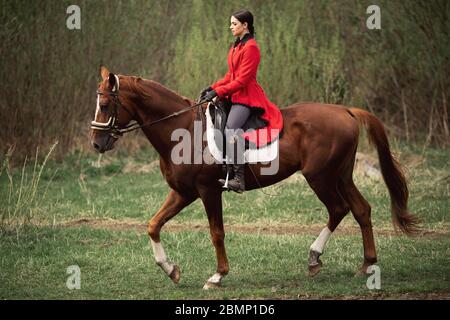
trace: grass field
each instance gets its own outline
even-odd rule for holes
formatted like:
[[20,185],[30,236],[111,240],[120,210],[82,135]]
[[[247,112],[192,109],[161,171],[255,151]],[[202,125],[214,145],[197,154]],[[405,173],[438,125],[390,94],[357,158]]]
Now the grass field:
[[[223,299],[246,298],[254,299],[355,298],[450,298],[450,168],[447,151],[429,150],[423,154],[403,147],[400,158],[407,168],[410,185],[410,209],[423,220],[424,232],[418,237],[410,238],[394,232],[391,222],[387,189],[382,181],[373,180],[360,174],[355,174],[356,183],[372,206],[372,214],[381,278],[381,290],[369,290],[366,285],[367,278],[354,276],[363,259],[362,242],[359,229],[351,214],[346,217],[328,243],[322,259],[324,267],[314,279],[307,276],[307,262],[309,247],[327,221],[327,214],[324,207],[309,188],[301,175],[297,174],[274,186],[238,195],[233,193],[224,194],[224,217],[230,272],[220,289],[205,291],[201,287],[215,271],[216,263],[203,208],[198,200],[167,224],[162,233],[162,240],[169,258],[181,266],[181,282],[174,285],[155,264],[145,225],[162,203],[169,189],[162,177],[157,162],[148,160],[144,153],[132,159],[115,155],[103,156],[98,167],[98,159],[81,153],[75,154],[62,163],[48,162],[39,175],[42,162],[10,170],[3,166],[0,178],[1,227],[0,236],[0,299]],[[77,264],[81,271],[81,290],[68,290],[66,268]]]

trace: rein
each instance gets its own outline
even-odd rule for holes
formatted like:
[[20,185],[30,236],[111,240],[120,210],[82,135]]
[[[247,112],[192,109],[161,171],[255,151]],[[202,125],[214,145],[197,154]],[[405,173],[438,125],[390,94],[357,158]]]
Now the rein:
[[[117,139],[125,133],[131,132],[144,127],[151,126],[158,123],[186,112],[200,106],[207,101],[200,101],[192,106],[188,107],[157,120],[147,123],[140,125],[136,123],[129,124],[122,128],[116,125],[116,120],[118,112],[120,108],[125,110],[131,117],[133,117],[131,113],[122,105],[119,99],[119,94],[118,89],[111,91],[103,91],[97,90],[97,94],[100,95],[108,94],[112,97],[114,104],[114,109],[107,122],[106,123],[96,122],[95,120],[91,122],[91,128],[96,130],[107,131],[112,137]],[[261,191],[265,194],[269,196],[278,196],[278,194],[270,194],[264,191],[250,165],[248,166],[254,177]],[[210,101],[211,105],[215,105],[214,101]]]
[[107,122],[106,123],[96,122],[95,120],[91,122],[91,129],[99,130],[104,131],[109,131],[110,135],[117,139],[125,133],[131,132],[135,130],[153,125],[191,110],[201,105],[207,101],[201,101],[197,103],[192,106],[188,107],[157,120],[140,125],[136,123],[129,124],[122,128],[116,125],[116,120],[119,109],[123,109],[132,116],[130,112],[125,108],[122,105],[119,99],[119,91],[103,91],[97,90],[97,94],[100,95],[109,94],[113,99],[114,105],[114,109]]

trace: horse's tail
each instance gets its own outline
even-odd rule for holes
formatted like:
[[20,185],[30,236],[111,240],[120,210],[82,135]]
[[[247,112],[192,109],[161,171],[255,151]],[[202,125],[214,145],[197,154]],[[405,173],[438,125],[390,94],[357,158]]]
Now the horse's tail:
[[350,111],[362,125],[366,128],[370,142],[376,146],[380,165],[383,178],[388,188],[391,200],[391,208],[393,224],[402,230],[406,234],[411,235],[419,232],[419,219],[414,215],[408,212],[407,203],[409,194],[406,180],[399,163],[392,155],[390,149],[388,139],[383,125],[377,117],[371,113],[361,109],[354,108],[350,108]]

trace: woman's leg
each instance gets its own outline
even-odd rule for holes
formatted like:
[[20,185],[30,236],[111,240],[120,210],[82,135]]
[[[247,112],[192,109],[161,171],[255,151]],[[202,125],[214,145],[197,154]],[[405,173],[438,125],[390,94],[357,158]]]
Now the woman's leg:
[[231,108],[230,112],[227,119],[226,127],[229,129],[237,129],[242,128],[244,124],[247,120],[250,115],[251,112],[249,108],[238,104],[234,104]]
[[247,120],[250,114],[250,109],[244,106],[237,104],[232,105],[232,106],[228,116],[225,131],[226,142],[227,158],[227,163],[232,163],[236,164],[239,163],[243,163],[243,154],[245,150],[244,146],[238,146],[234,137],[236,130],[241,129]]
[[[245,148],[241,140],[235,139],[233,131],[241,129],[250,115],[250,109],[241,105],[232,105],[230,112],[228,116],[225,130],[227,162],[227,172],[230,173],[232,168],[234,172],[234,178],[228,181],[227,186],[230,189],[240,193],[245,190],[244,169],[244,156]],[[218,180],[225,186],[226,182],[222,179]]]

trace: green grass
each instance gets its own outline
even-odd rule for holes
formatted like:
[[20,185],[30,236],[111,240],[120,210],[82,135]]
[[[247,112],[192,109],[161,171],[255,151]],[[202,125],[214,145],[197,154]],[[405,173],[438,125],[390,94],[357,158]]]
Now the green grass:
[[[428,239],[414,240],[403,237],[388,238],[380,237],[376,240],[380,258],[379,264],[381,271],[381,290],[371,291],[366,288],[366,277],[355,277],[354,273],[362,261],[360,236],[335,236],[329,243],[323,259],[325,265],[321,273],[312,279],[307,276],[306,262],[309,245],[314,240],[314,236],[283,236],[228,233],[226,240],[231,269],[229,275],[223,279],[223,286],[220,290],[202,291],[202,285],[215,271],[215,255],[207,232],[191,232],[167,233],[162,237],[168,256],[180,265],[182,272],[180,284],[174,285],[154,263],[148,238],[145,234],[133,232],[115,232],[85,228],[30,229],[27,236],[17,240],[15,235],[3,234],[0,249],[0,259],[1,277],[0,298],[53,299],[161,299],[260,298],[295,298],[307,296],[371,296],[375,294],[416,293],[448,290],[450,285],[448,239]],[[66,267],[77,264],[81,270],[81,290],[69,290],[66,286]]]
[[[426,229],[438,231],[442,234],[411,239],[404,236],[389,236],[376,230],[392,230],[387,190],[383,182],[355,175],[356,184],[371,204],[382,285],[382,290],[372,291],[366,288],[366,278],[353,277],[363,260],[361,234],[345,233],[331,237],[322,260],[325,265],[320,274],[312,279],[307,276],[306,266],[309,247],[316,237],[315,233],[275,235],[260,233],[227,232],[226,245],[231,269],[220,290],[202,291],[203,284],[215,271],[216,263],[214,250],[207,231],[162,232],[162,240],[169,258],[179,264],[182,271],[180,284],[174,285],[155,264],[148,237],[144,231],[100,229],[79,226],[61,227],[64,222],[86,218],[99,218],[146,223],[162,204],[169,189],[162,177],[157,164],[142,157],[132,159],[121,156],[104,156],[99,168],[94,166],[98,159],[78,154],[68,158],[63,163],[49,162],[40,175],[40,182],[35,191],[40,204],[30,223],[17,233],[7,223],[0,228],[0,299],[24,298],[29,299],[97,299],[196,299],[340,297],[376,297],[407,293],[416,294],[434,292],[448,294],[450,290],[450,251],[449,222],[450,194],[449,166],[446,151],[428,151],[425,157],[418,156],[417,151],[404,148],[400,158],[408,168],[409,185],[411,190],[410,209],[422,219]],[[294,176],[264,191],[278,196],[268,197],[260,190],[240,194],[224,193],[224,215],[225,227],[232,225],[262,226],[267,225],[323,226],[327,220],[325,208],[310,189],[301,175]],[[168,223],[207,225],[207,219],[200,201],[196,201]],[[79,265],[82,273],[82,290],[68,290],[66,268],[71,265]],[[8,200],[9,178],[3,173],[0,177],[0,210],[4,211]],[[30,166],[22,172],[21,168],[11,169],[11,177],[16,186],[24,175],[33,176],[34,167]],[[358,226],[349,214],[343,221],[344,226]]]
[[[162,204],[169,191],[169,187],[162,177],[157,162],[148,167],[146,172],[134,172],[149,165],[152,161],[135,160],[123,157],[103,156],[101,168],[92,166],[98,160],[93,158],[69,159],[61,164],[49,164],[42,174],[40,189],[48,188],[41,205],[43,209],[37,219],[50,223],[82,218],[134,219],[143,223],[147,222]],[[271,187],[242,194],[224,193],[223,200],[225,223],[290,223],[302,225],[309,224],[325,224],[327,220],[327,213],[323,205],[309,187],[300,173]],[[426,158],[418,162],[414,153],[403,153],[404,162],[413,164],[408,166],[410,197],[409,206],[411,211],[417,214],[423,221],[427,228],[448,227],[450,202],[450,167],[441,150],[440,157],[434,156],[433,161]],[[391,228],[390,203],[387,190],[383,181],[374,181],[356,174],[356,184],[372,206],[372,218],[375,227]],[[190,206],[186,208],[174,219],[178,222],[205,222],[206,218],[202,204],[198,200]],[[1,175],[0,180],[0,201],[5,203],[7,199],[8,181],[6,175]],[[350,214],[343,222],[356,225]],[[16,169],[14,177],[18,180],[21,172]],[[267,192],[276,196],[266,196]]]

